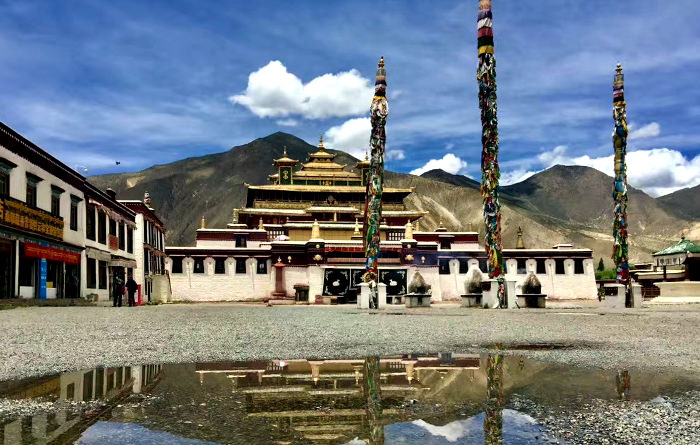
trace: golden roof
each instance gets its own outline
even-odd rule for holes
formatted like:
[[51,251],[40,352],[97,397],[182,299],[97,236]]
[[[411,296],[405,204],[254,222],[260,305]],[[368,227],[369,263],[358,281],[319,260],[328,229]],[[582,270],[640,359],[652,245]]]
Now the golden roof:
[[287,152],[286,146],[285,145],[282,157],[278,159],[275,159],[274,162],[279,165],[282,164],[296,164],[299,160],[295,160],[288,157]]
[[309,154],[309,158],[313,160],[313,159],[324,160],[332,160],[337,155],[325,151],[325,147],[323,143],[323,137],[321,136],[319,141],[318,150],[317,152]]

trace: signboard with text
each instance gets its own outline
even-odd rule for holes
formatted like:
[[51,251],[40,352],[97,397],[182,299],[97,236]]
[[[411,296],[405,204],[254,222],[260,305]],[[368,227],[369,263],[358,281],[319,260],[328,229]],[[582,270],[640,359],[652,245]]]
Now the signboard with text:
[[80,264],[81,260],[81,254],[79,253],[51,247],[43,246],[33,243],[24,243],[24,256],[30,258],[39,258],[71,264]]

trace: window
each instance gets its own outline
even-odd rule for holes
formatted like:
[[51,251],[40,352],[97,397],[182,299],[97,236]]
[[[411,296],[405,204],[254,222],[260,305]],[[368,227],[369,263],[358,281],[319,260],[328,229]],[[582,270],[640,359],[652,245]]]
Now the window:
[[565,266],[564,259],[556,259],[555,262],[555,273],[561,275],[565,274]]
[[134,243],[133,244],[134,239],[133,234],[133,229],[129,227],[127,230],[127,252],[132,253],[133,253]]
[[78,230],[78,205],[81,199],[71,195],[70,216],[70,228],[73,232]]
[[125,250],[125,240],[126,242],[125,235],[125,227],[123,222],[119,222],[119,236],[118,234],[119,241],[119,249],[121,250]]
[[105,261],[100,261],[98,262],[99,270],[99,288],[102,289],[107,289],[107,262]]
[[95,223],[95,210],[94,206],[86,205],[86,235],[87,239],[95,241],[96,230]]
[[55,186],[51,186],[51,209],[50,211],[52,215],[56,217],[60,217],[61,196],[65,191],[59,187]]
[[468,272],[469,268],[469,266],[468,259],[460,259],[459,262],[459,272],[460,274],[464,274]]
[[452,240],[448,239],[441,239],[440,242],[440,248],[443,250],[451,250],[451,248]]
[[9,172],[2,168],[0,168],[0,196],[10,196],[10,177]]
[[149,250],[144,249],[144,262],[143,260],[144,268],[144,274],[148,275],[150,272],[151,254]]
[[540,258],[536,260],[536,273],[539,274],[545,274],[547,273],[546,268],[546,259]]
[[33,182],[28,178],[26,188],[26,204],[30,207],[37,207],[37,191],[36,182]]
[[215,274],[226,274],[225,265],[226,258],[221,257],[215,259]]
[[110,218],[109,221],[109,234],[116,237],[117,235],[117,224],[116,220]]
[[449,259],[445,258],[440,258],[439,261],[439,274],[450,274],[449,261]]
[[236,258],[235,273],[238,274],[245,274],[246,272],[246,259],[244,258]]
[[262,258],[258,258],[257,261],[257,274],[267,274],[267,259]]
[[578,259],[574,259],[574,274],[584,274],[584,266],[583,259],[576,258]]
[[479,259],[479,269],[480,269],[482,273],[488,273],[488,264],[487,259],[481,258],[483,259]]
[[83,401],[85,402],[90,401],[93,397],[93,371],[89,371],[83,375]]
[[96,274],[96,260],[91,258],[87,258],[87,288],[91,289],[95,289],[97,287],[96,282],[97,275]]
[[74,399],[75,395],[75,383],[71,383],[67,385],[66,390],[66,399],[71,401]]
[[107,217],[105,213],[98,212],[98,242],[107,245],[106,226],[106,221]]
[[181,274],[183,270],[182,265],[183,267],[183,257],[171,257],[172,265],[172,273],[175,274]]
[[201,274],[205,274],[204,267],[204,259],[202,258],[195,258],[194,261],[194,266],[193,273]]
[[527,274],[526,259],[519,258],[518,260],[517,258],[517,274]]
[[247,246],[247,238],[244,236],[239,235],[237,236],[236,237],[236,242],[235,247],[240,248],[246,248]]

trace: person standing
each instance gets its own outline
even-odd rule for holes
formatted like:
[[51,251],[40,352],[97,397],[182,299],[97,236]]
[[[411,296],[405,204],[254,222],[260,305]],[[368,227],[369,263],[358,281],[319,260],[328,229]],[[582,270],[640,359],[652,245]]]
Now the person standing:
[[120,276],[115,274],[115,277],[113,287],[113,307],[122,307],[123,287],[123,281]]
[[129,307],[134,306],[136,306],[135,298],[135,294],[138,288],[137,284],[134,280],[132,276],[129,276],[129,277],[125,285],[128,293],[128,303]]

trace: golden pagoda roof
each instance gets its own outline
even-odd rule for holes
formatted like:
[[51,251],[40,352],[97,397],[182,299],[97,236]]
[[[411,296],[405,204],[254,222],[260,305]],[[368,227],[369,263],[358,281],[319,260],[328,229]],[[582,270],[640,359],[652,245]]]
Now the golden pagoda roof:
[[371,164],[368,157],[368,153],[366,151],[365,154],[365,159],[361,161],[358,161],[358,163],[356,165],[357,168],[368,168],[370,165]]
[[335,158],[336,154],[330,153],[325,151],[325,147],[323,141],[323,137],[321,136],[319,141],[318,150],[317,152],[308,154],[310,159],[328,160],[329,161]]
[[287,152],[286,146],[285,145],[282,157],[274,160],[275,164],[279,165],[282,164],[296,164],[299,160],[295,160],[288,157]]

